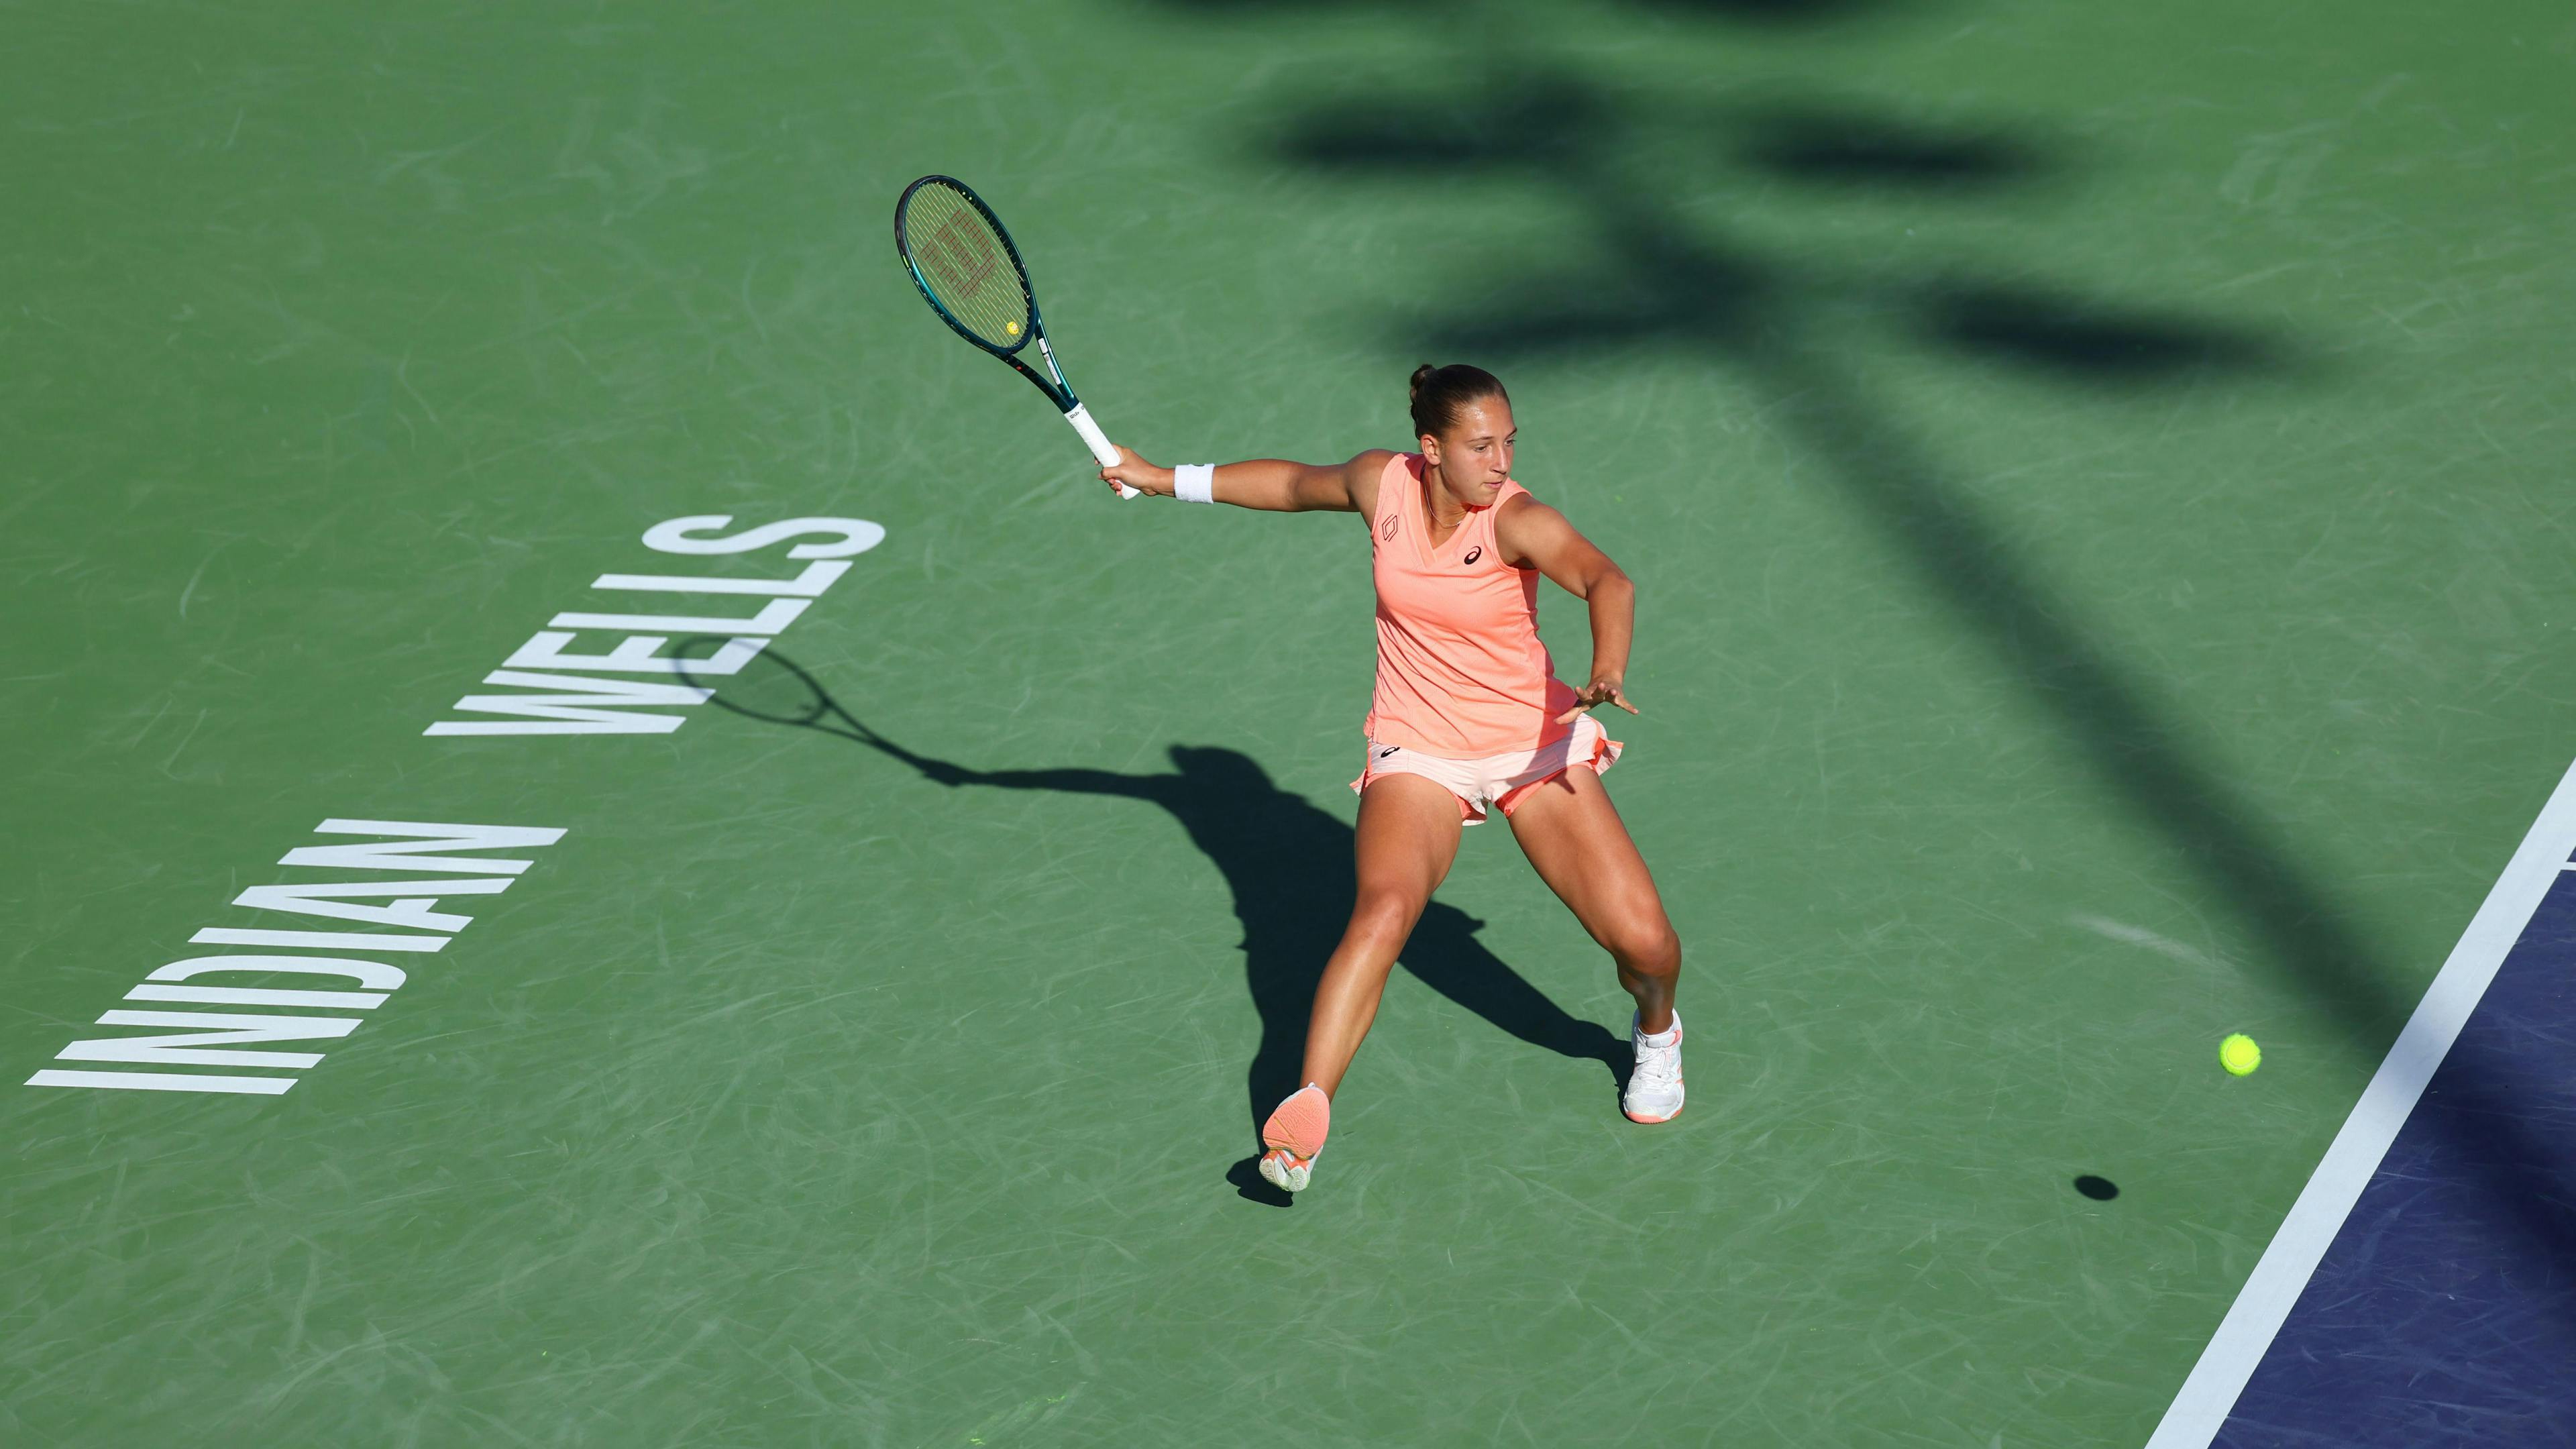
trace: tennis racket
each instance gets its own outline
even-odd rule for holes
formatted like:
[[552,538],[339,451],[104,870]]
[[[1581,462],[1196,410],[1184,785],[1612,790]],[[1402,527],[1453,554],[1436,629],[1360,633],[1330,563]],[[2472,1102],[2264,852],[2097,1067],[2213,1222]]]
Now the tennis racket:
[[[931,174],[911,182],[899,199],[894,220],[898,252],[920,291],[940,318],[962,337],[1009,364],[1055,404],[1104,468],[1117,466],[1121,456],[1069,387],[1049,344],[1024,265],[1006,230],[987,204],[960,180]],[[1049,375],[1041,377],[1020,356],[1033,340]],[[1123,498],[1138,497],[1138,491],[1120,483],[1118,490]]]

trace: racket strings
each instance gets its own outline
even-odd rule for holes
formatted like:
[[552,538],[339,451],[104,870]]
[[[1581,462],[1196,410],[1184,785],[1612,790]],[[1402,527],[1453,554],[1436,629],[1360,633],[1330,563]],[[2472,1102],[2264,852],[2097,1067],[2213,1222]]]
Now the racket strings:
[[915,189],[907,203],[902,226],[906,252],[938,303],[969,332],[992,347],[1013,348],[1026,340],[1031,319],[1026,290],[1005,243],[981,211],[950,187],[935,183]]

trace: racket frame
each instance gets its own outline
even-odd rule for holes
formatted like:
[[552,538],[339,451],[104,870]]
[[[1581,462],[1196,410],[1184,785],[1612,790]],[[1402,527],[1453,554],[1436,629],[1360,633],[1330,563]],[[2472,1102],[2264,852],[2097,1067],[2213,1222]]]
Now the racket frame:
[[[893,222],[898,254],[920,293],[947,326],[978,348],[1006,362],[1057,406],[1103,468],[1116,466],[1122,458],[1073,391],[1052,351],[1025,264],[1007,228],[978,194],[963,181],[940,173],[916,178],[900,193]],[[912,255],[905,223],[913,193],[935,183],[952,189],[980,214],[1003,244],[1030,318],[1024,335],[1008,345],[996,345],[972,331],[943,304]],[[1033,341],[1049,375],[1043,378],[1019,356]],[[1139,497],[1139,491],[1118,483],[1121,498]]]

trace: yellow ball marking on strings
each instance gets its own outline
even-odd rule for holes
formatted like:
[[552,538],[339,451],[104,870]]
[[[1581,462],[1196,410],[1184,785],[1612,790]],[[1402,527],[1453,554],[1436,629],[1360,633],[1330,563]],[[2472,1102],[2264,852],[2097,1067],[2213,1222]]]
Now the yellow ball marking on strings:
[[1014,320],[1006,323],[1006,335],[1017,336],[1021,329],[1021,324]]

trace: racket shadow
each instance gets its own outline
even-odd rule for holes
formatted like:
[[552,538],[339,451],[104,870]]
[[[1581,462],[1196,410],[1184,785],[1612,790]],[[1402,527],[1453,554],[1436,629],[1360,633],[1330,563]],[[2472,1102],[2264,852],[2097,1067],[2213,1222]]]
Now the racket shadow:
[[[1241,926],[1246,985],[1261,1026],[1260,1042],[1245,1072],[1246,1107],[1254,1134],[1272,1107],[1298,1085],[1312,999],[1325,962],[1339,940],[1355,902],[1353,827],[1299,795],[1279,788],[1257,761],[1233,749],[1174,745],[1170,772],[1128,773],[1086,768],[979,770],[914,751],[881,735],[841,707],[808,671],[771,649],[756,657],[736,676],[688,678],[688,684],[715,690],[714,704],[747,718],[834,735],[867,746],[942,785],[1113,797],[1151,804],[1167,812],[1223,876]],[[1598,1023],[1574,1018],[1489,949],[1477,935],[1484,922],[1434,898],[1399,955],[1399,964],[1434,991],[1524,1044],[1607,1067],[1613,1092],[1623,1089],[1630,1056],[1627,1041]],[[1250,1153],[1230,1168],[1228,1178],[1247,1199],[1286,1206],[1290,1199],[1259,1179]],[[677,652],[700,655],[723,641],[692,639]]]

